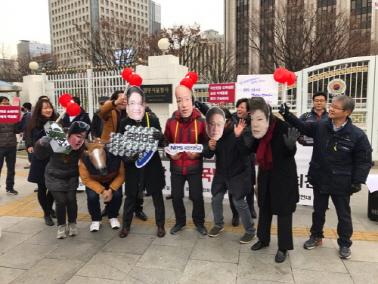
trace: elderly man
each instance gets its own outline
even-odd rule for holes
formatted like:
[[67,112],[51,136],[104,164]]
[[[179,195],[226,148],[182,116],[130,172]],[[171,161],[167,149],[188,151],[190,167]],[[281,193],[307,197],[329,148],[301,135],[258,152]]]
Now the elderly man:
[[[183,201],[184,195],[184,184],[188,180],[189,188],[189,197],[193,204],[192,218],[195,225],[200,234],[207,235],[207,230],[204,226],[205,213],[204,206],[202,178],[203,164],[202,155],[199,153],[188,152],[177,153],[173,155],[169,155],[170,161],[172,196],[172,201],[176,219],[176,223],[171,230],[171,234],[177,234],[186,227],[186,212]],[[167,120],[165,130],[165,135],[169,143],[184,144],[203,144],[206,139],[206,130],[205,121],[201,116],[200,112],[194,108],[194,96],[191,89],[181,85],[175,88],[175,93],[178,109],[173,117]]]
[[350,97],[346,96],[338,96],[333,98],[332,103],[329,107],[329,120],[318,120],[313,123],[306,123],[296,118],[293,114],[289,112],[289,108],[284,104],[280,107],[280,112],[286,120],[294,126],[298,128],[301,133],[314,139],[314,147],[308,175],[309,182],[313,185],[314,199],[314,211],[312,217],[311,237],[304,244],[304,249],[312,249],[322,244],[323,232],[323,228],[325,221],[325,213],[328,207],[329,197],[331,197],[337,212],[338,220],[337,232],[339,237],[337,241],[339,246],[339,256],[343,259],[349,259],[351,256],[350,248],[352,244],[351,238],[353,231],[351,216],[350,200],[350,196],[361,189],[361,184],[365,183],[371,166],[371,155],[372,149],[365,133],[359,128],[354,125],[349,117],[355,106],[354,100]]

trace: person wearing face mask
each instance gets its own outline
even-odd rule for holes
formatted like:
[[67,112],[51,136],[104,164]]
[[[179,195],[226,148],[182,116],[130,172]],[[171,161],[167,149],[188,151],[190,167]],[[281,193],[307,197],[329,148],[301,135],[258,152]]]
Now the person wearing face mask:
[[[236,105],[237,111],[232,115],[233,123],[237,126],[239,123],[240,119],[244,120],[247,126],[243,131],[249,132],[249,136],[252,136],[250,132],[250,113],[249,100],[246,98],[242,98],[237,101]],[[232,226],[239,226],[239,215],[237,210],[233,203],[233,199],[231,194],[229,192],[229,199],[231,210],[233,215],[232,220]],[[256,212],[254,208],[254,190],[252,190],[246,197],[246,200],[250,210],[251,215],[253,219],[257,218]],[[255,161],[255,154],[251,152],[250,156],[251,163],[251,185],[252,189],[253,189],[256,182]],[[251,143],[250,138],[247,143]]]
[[[51,192],[54,197],[56,204],[56,211],[58,227],[57,238],[62,239],[66,237],[67,228],[69,236],[75,236],[79,233],[76,227],[77,209],[76,190],[79,184],[79,174],[78,163],[84,152],[85,147],[84,142],[87,133],[90,127],[88,124],[80,121],[74,121],[68,130],[67,139],[73,150],[69,154],[55,153],[50,144],[52,137],[44,136],[35,143],[34,152],[37,159],[44,160],[48,157],[50,158],[45,171],[45,180],[46,186]],[[68,216],[68,229],[66,226],[66,213]]]
[[[224,230],[223,209],[223,198],[227,191],[230,193],[233,199],[233,203],[242,221],[244,227],[246,231],[239,242],[244,244],[249,243],[255,238],[256,229],[247,204],[245,198],[252,190],[250,184],[251,176],[251,162],[249,156],[250,152],[245,144],[236,143],[241,135],[248,136],[251,134],[243,130],[244,126],[242,119],[237,127],[233,122],[231,114],[226,108],[215,108],[209,110],[208,114],[214,111],[209,120],[209,130],[208,132],[210,139],[208,143],[204,145],[203,156],[206,158],[212,158],[215,154],[216,158],[216,170],[211,187],[212,199],[212,206],[215,226],[209,232],[209,237],[216,237]],[[220,123],[219,111],[223,112],[227,120],[221,124],[224,130],[215,132],[212,129],[212,119],[215,115],[219,125]]]
[[49,121],[56,121],[57,116],[50,101],[45,99],[42,99],[37,102],[32,115],[27,126],[27,130],[25,134],[25,143],[28,153],[32,155],[31,167],[29,172],[28,181],[32,183],[37,183],[38,187],[38,201],[44,212],[45,223],[50,226],[54,226],[54,222],[50,217],[56,218],[55,212],[52,208],[54,200],[50,190],[46,187],[45,180],[45,170],[50,158],[49,156],[41,160],[36,158],[33,154],[34,150],[34,146],[39,139],[46,135],[44,128],[44,125]]
[[280,263],[286,259],[286,252],[293,249],[292,222],[292,215],[296,208],[296,204],[299,200],[299,190],[298,186],[296,165],[294,157],[296,152],[296,141],[299,135],[297,129],[291,128],[290,124],[279,119],[274,116],[270,106],[268,106],[264,99],[260,97],[254,97],[250,99],[251,121],[251,129],[254,140],[252,147],[252,151],[256,153],[256,159],[259,166],[258,179],[258,195],[259,215],[257,235],[259,241],[252,246],[251,250],[259,250],[265,247],[269,246],[271,225],[273,215],[277,215],[277,222],[278,250],[275,257],[275,262]]
[[[195,225],[200,234],[207,235],[207,228],[204,226],[205,216],[202,179],[203,161],[201,153],[188,152],[177,153],[173,155],[167,155],[170,159],[171,183],[172,191],[171,189],[172,202],[176,219],[176,223],[171,230],[171,234],[177,234],[186,227],[186,212],[183,201],[184,195],[184,184],[188,180],[189,188],[189,197],[193,204],[192,217]],[[201,113],[194,107],[195,98],[191,89],[184,85],[180,85],[175,88],[175,93],[178,109],[173,116],[167,120],[164,133],[169,143],[182,144],[202,144],[207,140],[205,120],[201,117]]]
[[[125,96],[123,91],[117,89],[112,95],[109,101],[105,102],[103,106],[101,106],[98,116],[103,120],[103,128],[100,141],[105,143],[110,141],[110,133],[120,133],[120,128],[121,120],[127,117],[127,113],[126,109],[127,105],[127,100]],[[147,215],[143,211],[143,205],[142,207],[144,201],[142,197],[138,197],[135,207],[134,211],[136,216],[140,219],[144,221],[148,219]],[[107,205],[102,212],[102,216],[106,216],[108,214]]]
[[[126,182],[125,193],[126,197],[124,202],[123,227],[119,236],[124,239],[129,234],[135,205],[139,196],[142,196],[144,189],[151,195],[155,209],[155,215],[157,230],[157,236],[161,238],[165,236],[165,209],[162,191],[165,186],[165,180],[164,171],[159,153],[156,151],[148,162],[142,167],[138,169],[134,162],[138,159],[138,154],[133,157],[123,157],[125,168],[125,184]],[[123,134],[127,125],[141,127],[153,127],[157,129],[153,134],[154,139],[161,141],[160,146],[163,146],[164,141],[166,140],[161,130],[159,119],[155,116],[151,116],[145,112],[145,108],[146,104],[145,95],[139,87],[135,86],[131,86],[127,91],[126,95],[127,99],[127,109],[128,117],[121,121],[120,133]]]

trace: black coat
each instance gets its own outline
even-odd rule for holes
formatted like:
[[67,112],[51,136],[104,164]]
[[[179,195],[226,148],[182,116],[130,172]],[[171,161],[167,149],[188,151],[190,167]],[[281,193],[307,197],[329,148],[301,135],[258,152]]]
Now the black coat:
[[[71,122],[68,113],[65,114],[61,122],[64,128],[69,128],[73,122],[78,121],[82,121],[91,126],[91,120],[87,112],[81,107],[81,111]],[[87,139],[91,130],[91,128],[89,131],[87,131],[86,137]]]
[[301,133],[314,139],[314,146],[308,174],[309,182],[318,190],[322,193],[341,195],[351,195],[351,184],[361,184],[365,183],[371,167],[371,158],[372,149],[365,133],[359,128],[352,124],[350,118],[347,118],[347,123],[341,130],[334,132],[333,127],[332,120],[318,120],[312,123],[305,123],[293,115],[289,115],[284,118],[295,127],[297,127]]
[[[270,143],[272,151],[273,169],[267,170],[263,170],[260,166],[258,176],[258,204],[260,208],[264,204],[270,203],[272,214],[284,216],[293,213],[296,209],[296,205],[299,200],[299,196],[298,181],[296,163],[294,157],[296,152],[296,148],[292,150],[288,149],[284,142],[283,135],[287,135],[290,124],[277,118],[276,123]],[[260,140],[256,139],[253,146],[253,151],[256,153]],[[269,192],[270,199],[266,198]]]
[[[32,156],[30,170],[29,169],[28,181],[33,183],[44,184],[45,182],[45,178],[44,176],[46,167],[50,159],[50,156],[45,157],[47,158],[41,160],[36,158],[34,154]],[[41,128],[37,128],[37,127],[32,130],[32,137],[31,137],[27,135],[25,144],[27,149],[30,147],[34,147],[35,143],[41,138],[46,135],[46,134],[43,127]]]
[[62,158],[63,154],[58,153],[54,153],[50,145],[43,146],[37,141],[34,148],[34,154],[37,159],[43,160],[50,156],[50,159],[46,167],[45,174],[45,183],[47,188],[51,191],[63,191],[65,192],[75,190],[78,188],[79,182],[78,180],[79,176],[78,166],[79,158],[79,150],[73,150],[69,155],[68,161],[64,162]]
[[[244,141],[241,138],[237,139],[234,134],[234,125],[232,122],[229,127],[224,132],[221,138],[217,142],[216,148],[213,152],[209,150],[208,143],[204,144],[204,149],[202,153],[203,157],[207,158],[211,158],[216,154],[216,171],[213,180],[211,190],[213,196],[226,188],[233,196],[236,200],[243,198],[250,193],[252,188],[251,179],[251,160],[249,156],[250,152],[245,143],[238,143],[238,140]],[[249,132],[244,132],[243,136],[247,134]]]
[[[133,195],[137,195],[139,190],[140,178],[141,171],[143,168],[144,174],[144,185],[146,190],[148,194],[152,194],[157,192],[162,191],[165,186],[165,178],[164,171],[160,157],[158,151],[156,151],[148,163],[143,167],[138,169],[135,165],[135,162],[128,162],[124,159],[125,169],[125,181],[126,185],[125,192],[127,194]],[[136,125],[136,121],[128,117],[121,120],[120,128],[120,132],[122,135],[125,131],[125,125]],[[161,131],[159,120],[157,117],[149,116],[150,126],[155,128]],[[141,126],[147,127],[146,114],[142,120]]]
[[97,110],[92,119],[91,126],[91,131],[92,137],[102,138],[101,137],[104,123],[102,119],[98,116],[99,110]]

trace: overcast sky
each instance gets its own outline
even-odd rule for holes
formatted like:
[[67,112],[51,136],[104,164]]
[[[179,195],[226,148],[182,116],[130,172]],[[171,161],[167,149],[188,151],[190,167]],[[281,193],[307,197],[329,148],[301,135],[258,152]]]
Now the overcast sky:
[[[0,0],[0,58],[3,57],[1,53],[5,53],[6,57],[17,52],[16,46],[19,40],[30,40],[45,43],[50,43],[49,21],[48,8],[48,0]],[[224,11],[224,0],[155,0],[155,2],[161,4],[162,24],[163,27],[170,27],[175,24],[192,25],[196,22],[201,25],[201,30],[213,29],[219,31],[222,35],[224,31]]]

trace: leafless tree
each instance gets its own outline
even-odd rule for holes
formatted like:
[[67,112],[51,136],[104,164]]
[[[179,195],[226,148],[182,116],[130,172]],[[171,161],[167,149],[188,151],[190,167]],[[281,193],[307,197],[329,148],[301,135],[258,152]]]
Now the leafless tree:
[[235,82],[236,78],[236,70],[235,53],[230,47],[226,48],[226,46],[222,43],[215,43],[210,45],[209,45],[201,59],[204,63],[204,69],[201,75],[201,78],[204,83],[220,83]]
[[371,51],[376,49],[376,44],[371,41],[369,32],[361,27],[356,21],[348,12],[344,12],[336,13],[336,10],[327,11],[321,10],[307,10],[303,4],[297,4],[297,1],[293,1],[286,4],[277,4],[273,13],[266,13],[269,11],[252,11],[250,20],[245,28],[248,29],[250,48],[257,54],[260,59],[260,70],[256,71],[262,73],[268,72],[271,73],[278,67],[284,67],[292,71],[297,71],[311,66],[330,61],[356,56],[370,55]]
[[77,55],[83,56],[86,60],[91,61],[94,66],[113,66],[116,64],[130,64],[136,62],[139,56],[138,51],[144,48],[145,42],[147,35],[145,32],[137,31],[135,23],[123,21],[117,22],[114,18],[109,21],[101,19],[97,28],[91,25],[91,23],[87,22],[82,26],[77,24],[74,24],[76,30],[79,34],[79,36],[71,35],[70,39],[73,43]]

